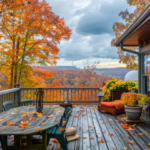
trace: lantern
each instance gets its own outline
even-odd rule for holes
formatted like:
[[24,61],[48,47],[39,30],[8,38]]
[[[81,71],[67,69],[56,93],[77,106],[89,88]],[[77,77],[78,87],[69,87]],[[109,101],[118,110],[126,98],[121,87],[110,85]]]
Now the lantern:
[[42,88],[38,88],[36,91],[36,95],[35,93],[36,97],[36,110],[37,112],[42,113],[43,108],[43,104],[44,92]]

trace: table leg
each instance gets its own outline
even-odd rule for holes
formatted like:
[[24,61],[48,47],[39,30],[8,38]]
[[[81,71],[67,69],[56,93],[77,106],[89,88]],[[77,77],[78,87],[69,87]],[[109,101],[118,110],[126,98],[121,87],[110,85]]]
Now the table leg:
[[7,150],[7,136],[3,136],[2,142],[3,150]]
[[31,146],[31,136],[33,135],[27,135],[27,145],[30,146]]
[[47,150],[47,131],[48,130],[42,132],[42,143],[43,149],[41,150]]
[[21,147],[22,142],[21,144],[22,140],[22,136],[20,135],[14,135],[14,150],[21,150],[20,145]]

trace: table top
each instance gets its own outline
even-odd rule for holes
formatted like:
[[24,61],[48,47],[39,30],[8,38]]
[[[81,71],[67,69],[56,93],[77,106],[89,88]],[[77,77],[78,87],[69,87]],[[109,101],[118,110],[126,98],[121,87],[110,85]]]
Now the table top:
[[[48,129],[58,124],[59,124],[60,121],[62,116],[63,116],[65,110],[66,109],[58,105],[44,105],[43,108],[42,116],[41,116],[36,113],[36,109],[35,106],[24,106],[13,108],[5,112],[0,113],[0,135],[27,135],[37,133]],[[29,124],[24,124],[24,123],[28,123]],[[24,122],[27,121],[29,122]],[[21,124],[21,128],[20,126]],[[11,125],[12,124],[14,125]]]

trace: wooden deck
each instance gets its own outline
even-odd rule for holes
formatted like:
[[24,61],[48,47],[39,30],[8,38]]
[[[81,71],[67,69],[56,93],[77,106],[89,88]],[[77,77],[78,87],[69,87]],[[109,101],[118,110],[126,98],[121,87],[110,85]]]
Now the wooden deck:
[[[149,125],[150,119],[142,118],[146,121],[145,125],[136,126],[132,126],[132,129],[135,129],[135,131],[131,130],[131,131],[126,130],[125,131],[121,125],[123,116],[119,115],[120,116],[114,117],[108,113],[102,113],[97,110],[97,105],[79,105],[74,107],[71,115],[68,122],[67,127],[72,127],[72,126],[76,128],[77,132],[80,136],[80,140],[73,141],[68,143],[68,150],[111,150],[115,149],[120,150],[126,149],[124,150],[150,150],[150,123]],[[47,148],[47,150],[60,150],[60,148],[59,144],[57,144],[53,143],[51,138],[50,144]],[[13,144],[13,140],[9,139],[9,144]],[[127,142],[132,141],[136,143],[134,144],[130,144]],[[105,141],[103,142],[99,142],[103,140]]]

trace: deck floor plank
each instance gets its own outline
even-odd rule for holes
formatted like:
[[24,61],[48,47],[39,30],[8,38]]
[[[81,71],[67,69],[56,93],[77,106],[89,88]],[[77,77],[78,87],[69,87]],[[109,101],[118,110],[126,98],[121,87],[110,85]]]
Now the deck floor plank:
[[94,116],[97,121],[99,125],[101,130],[104,137],[104,139],[106,143],[109,150],[112,150],[112,147],[115,147],[115,145],[113,141],[112,140],[111,136],[109,136],[109,133],[106,127],[106,122],[104,122],[104,119],[102,123],[100,119],[102,118],[100,116],[96,116],[95,111],[97,110],[93,111],[95,110],[91,110],[92,112],[93,118]]
[[[70,116],[66,127],[69,127],[76,126],[75,122],[76,124],[76,117],[75,116],[77,107],[73,108],[72,111],[71,116]],[[75,148],[75,141],[72,141],[68,143],[68,150],[74,150]]]
[[91,111],[89,107],[87,107],[87,111],[88,125],[89,131],[90,143],[91,147],[90,145],[91,149],[92,150],[99,150],[97,139],[96,135],[95,130],[94,128],[91,128],[91,126],[94,126],[93,119],[92,121]]
[[79,142],[80,140],[79,145],[79,150],[83,150],[83,124],[82,126],[83,120],[83,115],[81,114],[82,108],[84,106],[80,105],[80,111],[79,118],[78,122],[80,123],[78,123],[79,127],[80,134],[80,138]]
[[83,116],[83,124],[82,122],[83,130],[83,139],[82,137],[83,141],[83,150],[91,150],[90,145],[89,130],[88,124],[87,113],[86,107],[83,107],[83,112],[81,113]]
[[125,146],[118,137],[113,128],[111,127],[110,122],[113,122],[112,119],[108,119],[103,113],[99,113],[97,109],[95,112],[96,112],[97,118],[101,117],[105,123],[107,129],[109,133],[113,134],[112,139],[114,143],[116,148],[119,150],[123,149],[124,146],[125,148]]
[[100,127],[97,119],[95,113],[94,115],[94,110],[93,112],[91,108],[91,113],[94,125],[97,138],[98,141],[104,140],[104,142],[102,143],[98,143],[99,149],[102,150],[100,149],[104,150],[108,150],[108,148],[106,144],[106,140],[105,142],[104,137],[102,131]]
[[[141,150],[141,148],[137,145],[132,144],[128,144],[128,141],[134,141],[134,140],[127,131],[123,129],[123,128],[118,121],[118,120],[113,117],[111,116],[113,115],[108,114],[108,118],[112,119],[115,124],[111,124],[111,125],[118,134],[120,136],[120,140],[121,138],[123,143],[124,143],[125,147],[129,148],[128,149],[132,148],[130,149],[137,150]],[[115,130],[115,128],[119,129],[120,130]]]
[[[76,122],[77,120],[76,127],[76,133],[79,135],[81,135],[81,129],[79,123],[79,118],[81,113],[80,112],[80,106],[77,106],[76,113]],[[79,148],[80,140],[76,140],[75,143],[75,150],[78,150]]]

